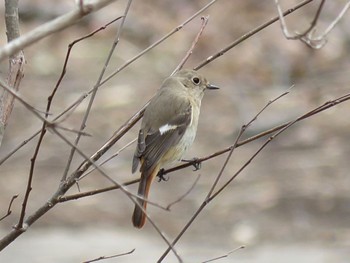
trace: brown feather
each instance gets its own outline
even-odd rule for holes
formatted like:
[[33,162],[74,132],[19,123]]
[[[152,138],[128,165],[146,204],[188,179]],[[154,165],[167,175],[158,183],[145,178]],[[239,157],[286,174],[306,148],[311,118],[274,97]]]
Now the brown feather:
[[[141,176],[141,180],[139,184],[138,193],[138,195],[144,198],[144,199],[148,199],[148,196],[151,184],[154,178],[155,178],[159,171],[159,165],[151,172],[153,173],[148,174],[142,173]],[[146,220],[146,216],[145,214],[139,206],[135,204],[135,206],[132,218],[133,225],[138,228],[142,228],[144,225]],[[146,211],[147,203],[145,200],[138,198],[137,197],[137,201],[140,206]]]

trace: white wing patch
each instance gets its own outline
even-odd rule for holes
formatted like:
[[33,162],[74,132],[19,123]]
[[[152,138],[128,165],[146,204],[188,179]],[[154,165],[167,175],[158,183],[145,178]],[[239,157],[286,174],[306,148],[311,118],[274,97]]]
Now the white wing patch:
[[159,131],[161,135],[162,135],[167,132],[171,130],[173,130],[177,128],[179,126],[175,125],[172,125],[166,124],[162,126],[159,128]]

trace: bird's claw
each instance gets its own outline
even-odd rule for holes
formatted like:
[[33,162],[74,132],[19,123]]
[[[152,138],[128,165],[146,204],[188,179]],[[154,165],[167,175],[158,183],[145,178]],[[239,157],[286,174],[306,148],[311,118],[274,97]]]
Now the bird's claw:
[[194,168],[193,171],[197,171],[201,169],[201,161],[200,163],[199,158],[195,157],[193,159],[187,160],[183,160],[181,161],[191,163]]
[[169,179],[169,177],[165,177],[164,171],[163,167],[162,169],[160,169],[157,175],[158,179],[158,182],[164,181],[168,181]]

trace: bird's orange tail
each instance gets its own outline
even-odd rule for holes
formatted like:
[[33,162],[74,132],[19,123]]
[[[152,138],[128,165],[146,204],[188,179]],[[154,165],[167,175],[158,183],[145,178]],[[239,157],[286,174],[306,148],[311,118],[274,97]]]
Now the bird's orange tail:
[[[148,200],[148,196],[151,184],[153,180],[158,173],[160,167],[156,167],[151,173],[150,175],[142,174],[141,175],[141,179],[138,190],[138,195]],[[133,225],[137,228],[141,228],[144,226],[146,219],[146,215],[138,205],[135,205],[135,206],[132,218]],[[138,197],[137,202],[145,211],[147,206],[147,202],[139,198]]]

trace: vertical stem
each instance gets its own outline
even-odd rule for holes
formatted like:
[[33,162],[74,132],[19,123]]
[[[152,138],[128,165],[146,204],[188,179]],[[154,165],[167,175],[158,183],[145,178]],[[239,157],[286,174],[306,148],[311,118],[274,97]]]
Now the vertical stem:
[[[16,38],[20,36],[19,24],[18,11],[18,0],[5,0],[5,17],[6,31],[8,42],[10,42]],[[9,58],[8,85],[14,89],[14,90],[18,91],[21,80],[23,77],[24,53],[21,51],[14,55]],[[11,114],[13,108],[14,102],[14,97],[6,91],[4,89],[0,99],[0,145],[1,145],[7,123]]]

